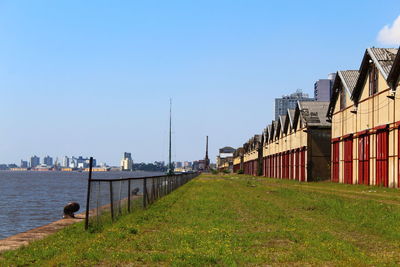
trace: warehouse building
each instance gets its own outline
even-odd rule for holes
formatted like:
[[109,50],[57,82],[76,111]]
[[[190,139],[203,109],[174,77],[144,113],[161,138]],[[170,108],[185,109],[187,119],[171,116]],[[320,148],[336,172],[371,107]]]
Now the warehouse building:
[[280,116],[279,121],[274,121],[267,128],[264,134],[265,142],[263,148],[263,175],[267,177],[286,179],[292,179],[302,181],[308,181],[325,180],[330,178],[330,168],[329,170],[330,156],[331,124],[326,119],[326,113],[330,102],[303,101],[299,101],[296,106],[296,110],[288,110],[286,116]]
[[332,169],[332,181],[351,184],[378,185],[388,187],[397,187],[399,183],[399,140],[400,102],[396,95],[399,79],[400,60],[397,54],[398,49],[374,48],[368,48],[365,52],[359,71],[347,71],[339,72],[334,83],[334,91],[328,113],[328,117],[332,122],[332,155],[331,159]]
[[227,146],[220,149],[219,148],[219,153],[216,159],[216,166],[219,171],[228,171],[232,172],[233,170],[233,157],[236,150],[232,147]]
[[[331,180],[335,182],[347,183],[352,184],[353,182],[353,155],[353,149],[352,136],[355,130],[356,118],[354,103],[351,99],[351,96],[356,85],[359,75],[359,70],[347,70],[345,71],[338,71],[333,86],[333,92],[327,116],[332,122],[332,135],[331,176]],[[359,142],[364,142],[369,141],[364,138]],[[363,138],[366,135],[362,135]]]
[[253,137],[247,142],[243,145],[244,152],[243,161],[243,168],[244,174],[252,175],[257,176],[262,174],[262,146],[263,140],[262,135],[256,135]]
[[233,171],[236,173],[240,171],[243,171],[244,167],[244,151],[243,147],[239,147],[241,148],[236,149],[235,153],[233,155]]

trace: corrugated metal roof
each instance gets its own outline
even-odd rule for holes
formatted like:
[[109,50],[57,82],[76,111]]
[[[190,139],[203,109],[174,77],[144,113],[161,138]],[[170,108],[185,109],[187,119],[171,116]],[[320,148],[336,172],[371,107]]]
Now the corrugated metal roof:
[[299,101],[299,105],[301,116],[307,125],[308,126],[329,126],[332,124],[326,121],[327,119],[326,115],[328,110],[329,105],[329,101]]
[[369,61],[372,60],[384,78],[386,80],[387,80],[389,73],[392,68],[395,57],[397,53],[398,49],[392,48],[368,48],[365,52],[359,71],[359,77],[355,87],[352,94],[351,99],[358,103],[361,93],[364,86],[364,83],[367,77],[368,71],[370,65]]
[[337,101],[340,91],[342,88],[347,91],[351,98],[351,96],[359,78],[359,71],[357,70],[347,70],[343,71],[338,71],[334,81],[333,84],[332,90],[333,90],[327,114],[327,117],[331,117],[333,113],[334,107]]
[[392,68],[392,66],[398,50],[397,48],[376,48],[372,47],[374,48],[368,48],[367,50],[377,66],[380,70],[386,80]]
[[345,88],[347,89],[350,95],[351,95],[356,85],[359,75],[359,71],[357,70],[348,70],[344,71],[338,71],[338,75],[339,75]]
[[387,80],[390,86],[395,90],[400,79],[400,54],[399,51],[396,55],[396,57],[392,65],[392,69],[391,69]]

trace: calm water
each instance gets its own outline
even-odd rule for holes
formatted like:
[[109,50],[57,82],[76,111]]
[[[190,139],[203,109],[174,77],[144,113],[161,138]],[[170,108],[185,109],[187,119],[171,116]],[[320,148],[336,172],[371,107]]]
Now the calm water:
[[[54,221],[61,219],[63,214],[63,208],[69,201],[75,201],[79,203],[81,207],[79,213],[85,211],[85,206],[87,190],[87,173],[71,172],[22,172],[0,171],[0,239],[47,224]],[[139,177],[155,175],[160,175],[160,173],[143,172],[139,171],[137,172],[99,172],[93,173],[93,178],[105,179],[127,177]]]

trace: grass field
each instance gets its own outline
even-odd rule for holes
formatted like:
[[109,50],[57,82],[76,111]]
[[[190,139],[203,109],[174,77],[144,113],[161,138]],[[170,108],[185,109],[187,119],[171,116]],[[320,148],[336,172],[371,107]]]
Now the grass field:
[[193,265],[197,266],[218,265],[226,266],[245,265],[344,265],[349,266],[372,265],[400,265],[400,195],[398,190],[382,188],[333,184],[328,182],[306,183],[240,175],[202,175],[154,204],[146,210],[141,210],[121,218],[113,225],[107,225],[101,232],[93,233],[84,232],[82,223],[67,228],[54,235],[21,249],[4,253],[0,257],[0,265],[61,265],[65,266],[94,265],[128,266]]

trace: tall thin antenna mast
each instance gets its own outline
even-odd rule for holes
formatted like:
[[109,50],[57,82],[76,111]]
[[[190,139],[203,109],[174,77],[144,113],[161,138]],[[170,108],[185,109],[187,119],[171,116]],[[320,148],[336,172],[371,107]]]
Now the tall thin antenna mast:
[[209,171],[209,166],[210,162],[208,154],[208,136],[206,136],[206,148],[205,163],[205,170],[208,171]]
[[170,97],[170,113],[169,130],[169,161],[168,170],[168,174],[173,174],[172,157],[172,100]]

